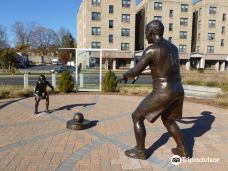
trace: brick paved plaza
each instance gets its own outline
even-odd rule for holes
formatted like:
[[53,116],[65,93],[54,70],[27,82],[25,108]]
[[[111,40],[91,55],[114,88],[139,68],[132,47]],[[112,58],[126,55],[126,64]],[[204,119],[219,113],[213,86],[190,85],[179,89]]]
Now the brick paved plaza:
[[[176,166],[169,161],[172,156],[171,148],[175,147],[174,141],[168,134],[160,119],[152,125],[145,121],[147,131],[146,146],[151,155],[147,161],[127,158],[124,154],[125,150],[134,146],[135,142],[131,114],[143,97],[133,96],[106,95],[94,94],[78,94],[74,95],[58,95],[50,96],[50,104],[51,114],[47,114],[43,112],[45,108],[45,101],[41,101],[39,108],[41,113],[37,115],[33,115],[34,109],[34,98],[16,99],[8,99],[0,101],[0,171],[4,170],[8,171],[15,170],[37,170],[44,171],[61,170],[68,171],[72,170],[79,171],[134,171],[181,170],[215,170],[222,171],[228,170],[228,116],[228,110],[218,108],[204,105],[187,102],[184,103],[184,118],[178,122],[189,148],[194,158],[219,158],[218,163],[182,163]],[[75,131],[66,129],[66,121],[71,120],[75,112],[82,112],[86,118],[98,124],[90,129],[80,131]]]

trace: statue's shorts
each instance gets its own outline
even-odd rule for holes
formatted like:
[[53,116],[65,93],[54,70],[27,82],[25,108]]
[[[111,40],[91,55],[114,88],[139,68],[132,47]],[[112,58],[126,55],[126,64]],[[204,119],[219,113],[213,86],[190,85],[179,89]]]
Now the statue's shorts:
[[35,97],[35,100],[39,100],[48,99],[49,97],[47,93],[48,92],[36,92],[34,93]]
[[182,86],[181,83],[176,84],[176,83],[172,85],[165,83],[163,87],[161,83],[159,83],[157,87],[155,83],[154,89],[149,95],[144,98],[138,106],[133,114],[133,116],[138,118],[142,117],[146,118],[149,122],[154,122],[161,115],[162,115],[162,119],[179,119],[182,117],[182,113],[184,96],[184,91]]

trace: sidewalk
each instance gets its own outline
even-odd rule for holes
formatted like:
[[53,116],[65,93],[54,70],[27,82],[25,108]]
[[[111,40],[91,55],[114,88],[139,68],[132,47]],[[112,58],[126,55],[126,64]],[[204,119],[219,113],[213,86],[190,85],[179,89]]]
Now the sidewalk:
[[[223,171],[228,170],[228,132],[228,119],[227,121],[228,110],[218,108],[204,105],[187,102],[184,103],[184,107],[183,120],[178,123],[187,142],[189,149],[193,154],[193,158],[219,158],[218,163],[182,163],[176,166],[170,162],[170,158],[173,156],[170,150],[175,146],[175,142],[168,134],[159,118],[153,125],[145,121],[147,131],[146,142],[146,146],[149,150],[151,155],[148,160],[129,159],[124,155],[124,151],[135,146],[135,142],[131,114],[143,97],[133,96],[103,95],[96,94],[90,95],[81,95],[60,95],[50,96],[50,108],[53,112],[49,114],[42,112],[38,115],[33,115],[34,109],[34,98],[0,100],[0,171],[9,171],[13,170],[28,171],[32,171],[36,170],[43,171],[61,170],[68,171],[72,170],[79,171],[145,171],[172,170],[203,170],[212,171],[216,170]],[[82,112],[87,120],[97,121],[97,125],[89,129],[81,131],[75,131],[66,129],[66,121],[71,120],[75,112]],[[45,101],[41,101],[39,108],[40,112],[45,110]]]

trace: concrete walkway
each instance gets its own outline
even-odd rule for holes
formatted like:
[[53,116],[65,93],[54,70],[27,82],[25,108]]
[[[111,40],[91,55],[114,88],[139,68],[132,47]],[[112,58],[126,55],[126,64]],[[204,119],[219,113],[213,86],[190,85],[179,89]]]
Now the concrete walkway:
[[[173,155],[170,150],[175,146],[174,139],[170,138],[160,119],[152,125],[145,121],[147,131],[146,146],[151,155],[149,159],[145,161],[127,158],[124,154],[125,150],[135,146],[135,142],[131,114],[143,97],[129,96],[105,95],[94,94],[90,95],[60,95],[50,96],[50,104],[51,114],[47,114],[42,112],[38,115],[33,115],[34,107],[34,98],[18,99],[9,99],[0,101],[0,170],[19,170],[23,171],[28,170],[32,171],[37,170],[44,171],[61,170],[68,171],[72,170],[79,171],[134,171],[179,170],[204,170],[211,171],[217,170],[222,171],[228,170],[228,118],[228,111],[219,108],[186,102],[184,104],[184,118],[178,122],[194,160],[201,159],[219,161],[217,162],[207,162],[195,163],[183,162],[178,165],[173,165],[170,160]],[[71,120],[75,112],[82,112],[86,118],[98,124],[90,129],[80,131],[74,131],[66,129],[66,121]],[[45,102],[41,100],[40,111],[45,110]]]

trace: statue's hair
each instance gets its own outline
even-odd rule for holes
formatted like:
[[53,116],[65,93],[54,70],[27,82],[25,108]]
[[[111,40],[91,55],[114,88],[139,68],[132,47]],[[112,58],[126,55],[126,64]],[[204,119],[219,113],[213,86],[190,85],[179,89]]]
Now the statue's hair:
[[147,24],[146,27],[148,30],[154,34],[158,35],[163,36],[164,30],[164,26],[161,21],[157,20],[153,20]]
[[39,80],[46,80],[45,76],[42,74],[41,74],[39,78]]

